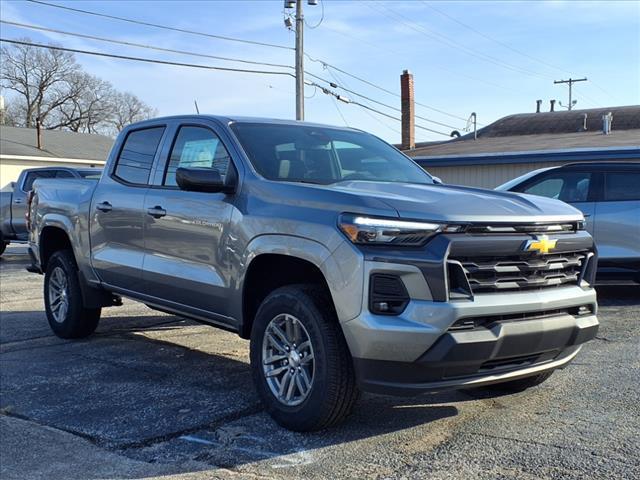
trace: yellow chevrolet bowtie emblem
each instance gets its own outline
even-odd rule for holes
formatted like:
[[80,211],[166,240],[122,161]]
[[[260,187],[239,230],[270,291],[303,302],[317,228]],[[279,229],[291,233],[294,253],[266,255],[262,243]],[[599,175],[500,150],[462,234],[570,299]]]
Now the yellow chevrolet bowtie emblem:
[[541,235],[534,240],[530,240],[525,243],[524,251],[535,252],[542,254],[547,254],[556,247],[557,239],[550,239],[545,235]]

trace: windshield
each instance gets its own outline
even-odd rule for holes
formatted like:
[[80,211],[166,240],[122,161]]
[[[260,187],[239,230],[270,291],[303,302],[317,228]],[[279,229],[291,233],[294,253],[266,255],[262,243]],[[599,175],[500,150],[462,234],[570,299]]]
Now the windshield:
[[427,184],[434,184],[431,177],[423,170],[393,147],[367,133],[323,127],[253,123],[236,123],[231,126],[257,172],[267,179],[280,181],[328,184],[344,181],[359,180]]

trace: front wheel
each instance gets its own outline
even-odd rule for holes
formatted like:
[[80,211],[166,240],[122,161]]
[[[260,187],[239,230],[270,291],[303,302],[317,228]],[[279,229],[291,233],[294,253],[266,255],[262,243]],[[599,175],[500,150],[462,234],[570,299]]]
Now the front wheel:
[[256,315],[252,330],[250,352],[253,378],[259,395],[267,411],[281,426],[296,431],[308,431],[319,430],[337,424],[349,415],[358,397],[353,362],[328,295],[320,288],[310,285],[300,285],[280,288],[271,293],[262,303]]
[[66,249],[53,254],[47,264],[44,282],[44,291],[46,315],[51,328],[58,337],[67,339],[74,338],[83,338],[93,333],[97,327],[101,312],[101,308],[84,308],[83,300],[76,263],[72,253]]
[[8,244],[6,243],[0,238],[0,257],[3,254]]

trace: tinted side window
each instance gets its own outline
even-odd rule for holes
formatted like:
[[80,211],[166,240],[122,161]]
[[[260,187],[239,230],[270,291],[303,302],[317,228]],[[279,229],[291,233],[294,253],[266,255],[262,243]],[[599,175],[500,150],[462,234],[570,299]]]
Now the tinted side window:
[[117,161],[115,172],[115,176],[127,182],[135,184],[147,184],[155,155],[164,131],[164,127],[155,127],[147,129],[132,131],[128,134]]
[[41,178],[54,178],[56,175],[56,171],[50,170],[43,171],[36,171],[28,173],[24,184],[23,189],[26,193],[32,190],[34,181]]
[[224,181],[229,167],[230,159],[229,154],[219,138],[213,131],[203,127],[186,126],[180,128],[171,152],[163,184],[167,186],[177,186],[175,175],[177,168],[182,167],[213,168],[218,170]]
[[74,176],[71,172],[63,170],[61,170],[56,172],[56,178],[75,178]]
[[565,202],[580,202],[587,201],[591,179],[591,173],[585,172],[560,172],[550,174],[528,186],[522,191],[525,193],[553,198],[561,200]]
[[610,201],[640,200],[640,173],[630,172],[605,173],[604,201]]

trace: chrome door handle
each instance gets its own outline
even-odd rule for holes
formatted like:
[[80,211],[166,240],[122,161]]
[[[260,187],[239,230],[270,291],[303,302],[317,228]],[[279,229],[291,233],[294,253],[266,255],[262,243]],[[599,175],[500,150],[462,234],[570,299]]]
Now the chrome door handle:
[[146,212],[150,215],[155,218],[160,218],[165,216],[166,214],[166,210],[165,210],[160,206],[154,206],[156,207],[150,208]]
[[14,204],[21,204],[23,203],[21,199],[15,199],[14,202]]
[[96,208],[101,211],[107,213],[105,212],[110,212],[112,209],[112,205],[108,202],[107,201],[97,204]]

